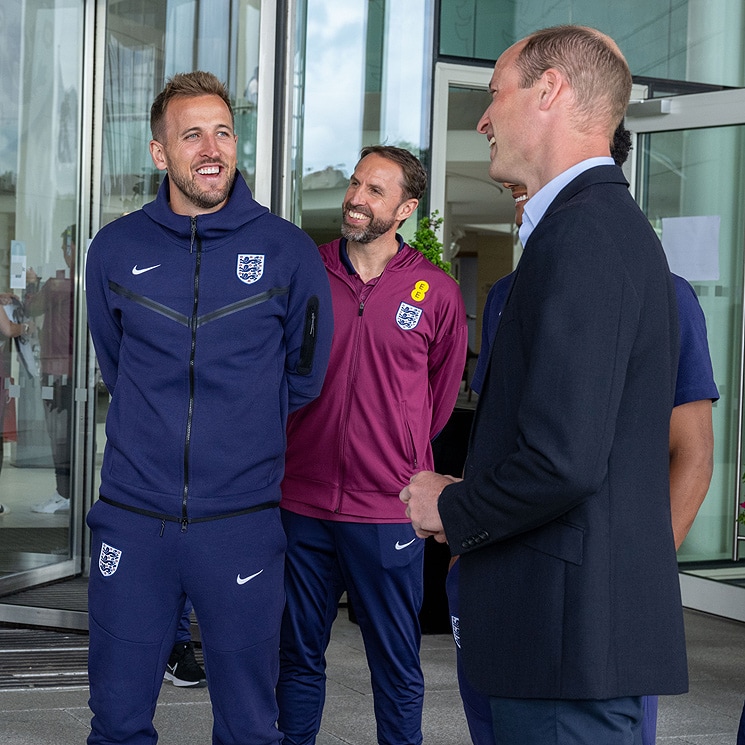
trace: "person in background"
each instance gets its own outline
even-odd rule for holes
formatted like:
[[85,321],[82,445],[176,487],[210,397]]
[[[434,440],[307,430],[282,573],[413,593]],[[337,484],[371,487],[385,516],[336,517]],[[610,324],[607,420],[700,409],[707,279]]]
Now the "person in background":
[[342,204],[342,237],[320,248],[331,284],[335,327],[329,370],[320,398],[289,418],[286,473],[282,486],[282,516],[288,539],[286,574],[287,602],[282,625],[278,698],[280,710],[279,723],[287,744],[314,743],[321,722],[325,693],[325,653],[341,595],[346,590],[360,627],[371,674],[378,742],[389,745],[418,745],[422,742],[421,723],[424,686],[419,657],[421,635],[418,616],[423,597],[423,542],[417,539],[397,495],[416,469],[433,466],[431,441],[447,422],[456,401],[465,362],[467,335],[465,308],[457,283],[402,240],[396,231],[415,211],[426,186],[426,172],[417,158],[402,148],[379,145],[363,148]]
[[88,252],[86,279],[89,324],[103,380],[111,393],[99,497],[88,514],[92,555],[89,585],[89,666],[91,725],[88,745],[133,745],[158,740],[152,717],[187,596],[197,612],[212,707],[214,745],[278,745],[276,689],[286,541],[278,509],[284,464],[286,417],[319,395],[327,365],[333,325],[329,284],[316,246],[305,233],[256,202],[236,165],[236,139],[232,107],[226,87],[211,73],[199,71],[173,76],[152,104],[150,155],[157,169],[168,172],[154,201],[100,229]]
[[177,687],[203,688],[207,685],[206,675],[204,670],[197,660],[195,654],[191,631],[191,620],[192,602],[187,598],[176,632],[176,639],[167,663],[164,675],[164,679],[170,682]]
[[49,435],[55,474],[55,492],[47,499],[31,507],[34,513],[51,514],[69,511],[70,498],[71,448],[71,420],[73,409],[72,357],[73,353],[73,278],[77,239],[77,228],[73,223],[61,233],[61,251],[68,270],[58,270],[57,275],[42,282],[32,267],[27,270],[27,285],[23,300],[25,312],[30,317],[43,316],[39,334],[41,387],[47,431]]
[[[680,547],[707,493],[713,470],[713,447],[712,404],[720,397],[714,380],[707,338],[705,317],[693,289],[684,278],[673,275],[678,303],[680,330],[680,354],[676,384],[676,394],[670,425],[671,514],[676,547]],[[459,572],[456,556],[452,561],[446,584],[450,614],[455,638],[459,687],[473,745],[493,745],[494,739],[489,699],[471,686],[463,672],[459,643],[458,578]],[[473,390],[480,393],[502,309],[514,277],[514,272],[499,280],[489,291],[483,313],[481,349],[472,381]],[[656,738],[657,696],[645,696],[642,732],[642,745],[654,745]],[[622,124],[616,130],[611,146],[611,157],[620,167],[626,162],[631,146],[630,134]],[[514,201],[516,225],[520,228],[528,191],[521,185],[503,183],[503,187],[510,190]]]
[[417,535],[447,542],[459,558],[460,639],[466,676],[477,689],[489,695],[495,743],[558,745],[570,738],[575,745],[640,743],[644,694],[674,694],[688,690],[685,639],[670,509],[669,435],[679,344],[675,289],[659,239],[630,194],[622,172],[611,159],[609,143],[626,110],[632,77],[618,46],[608,36],[588,27],[564,26],[538,31],[513,45],[497,61],[490,85],[491,103],[476,128],[486,136],[490,151],[490,176],[496,181],[526,185],[528,197],[519,236],[524,247],[501,317],[476,412],[462,480],[425,471],[415,474],[401,495]]
[[[12,339],[28,334],[31,329],[29,322],[18,323],[10,318],[4,307],[0,307],[0,473],[2,469],[4,456],[4,420],[9,402],[10,368]],[[17,303],[17,298],[9,293],[0,293],[0,306],[10,306]],[[0,518],[6,515],[11,511],[7,505],[0,503]]]

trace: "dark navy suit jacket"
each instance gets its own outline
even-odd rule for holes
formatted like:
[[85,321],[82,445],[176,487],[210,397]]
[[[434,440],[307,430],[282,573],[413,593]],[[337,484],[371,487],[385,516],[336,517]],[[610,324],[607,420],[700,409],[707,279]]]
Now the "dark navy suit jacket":
[[461,554],[460,613],[461,644],[467,677],[475,687],[493,696],[562,699],[681,693],[688,689],[685,643],[669,502],[669,422],[673,402],[679,338],[674,288],[660,242],[630,195],[620,168],[600,165],[578,176],[560,192],[526,243],[501,319],[475,417],[463,482],[445,487],[438,505],[452,553]]

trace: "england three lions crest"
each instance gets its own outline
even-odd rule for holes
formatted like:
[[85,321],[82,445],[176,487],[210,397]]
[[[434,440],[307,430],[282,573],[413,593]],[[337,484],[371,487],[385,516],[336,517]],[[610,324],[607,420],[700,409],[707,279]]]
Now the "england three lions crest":
[[114,574],[117,570],[122,553],[122,551],[102,542],[102,544],[99,559],[99,568],[103,576],[108,577]]
[[408,304],[404,302],[401,302],[396,315],[396,321],[399,327],[404,330],[412,330],[417,326],[422,314],[422,309]]
[[239,254],[237,258],[237,275],[240,280],[248,285],[256,282],[262,277],[264,269],[264,255],[250,254]]

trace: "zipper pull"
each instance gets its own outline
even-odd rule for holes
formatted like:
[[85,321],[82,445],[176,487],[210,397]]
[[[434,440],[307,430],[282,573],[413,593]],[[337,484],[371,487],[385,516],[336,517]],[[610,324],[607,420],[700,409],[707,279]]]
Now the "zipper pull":
[[159,537],[163,537],[163,535],[165,527],[165,519],[164,519],[162,520],[161,521],[161,528],[160,532]]
[[184,517],[181,521],[181,532],[184,533],[187,531],[188,524],[189,522],[188,518]]

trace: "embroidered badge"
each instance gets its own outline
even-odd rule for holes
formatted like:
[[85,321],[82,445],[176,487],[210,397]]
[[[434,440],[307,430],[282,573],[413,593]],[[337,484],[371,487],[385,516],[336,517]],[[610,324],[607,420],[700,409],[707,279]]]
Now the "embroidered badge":
[[415,301],[421,302],[424,298],[426,294],[429,289],[429,283],[423,280],[416,283],[411,293],[411,298]]
[[256,282],[262,277],[264,269],[264,255],[250,254],[239,254],[237,258],[237,275],[240,280],[248,285]]
[[398,326],[404,330],[412,330],[417,326],[422,314],[422,309],[408,304],[402,301],[397,312],[396,319]]
[[122,551],[102,542],[102,544],[99,559],[99,568],[103,576],[107,577],[113,575],[117,570],[122,553]]

